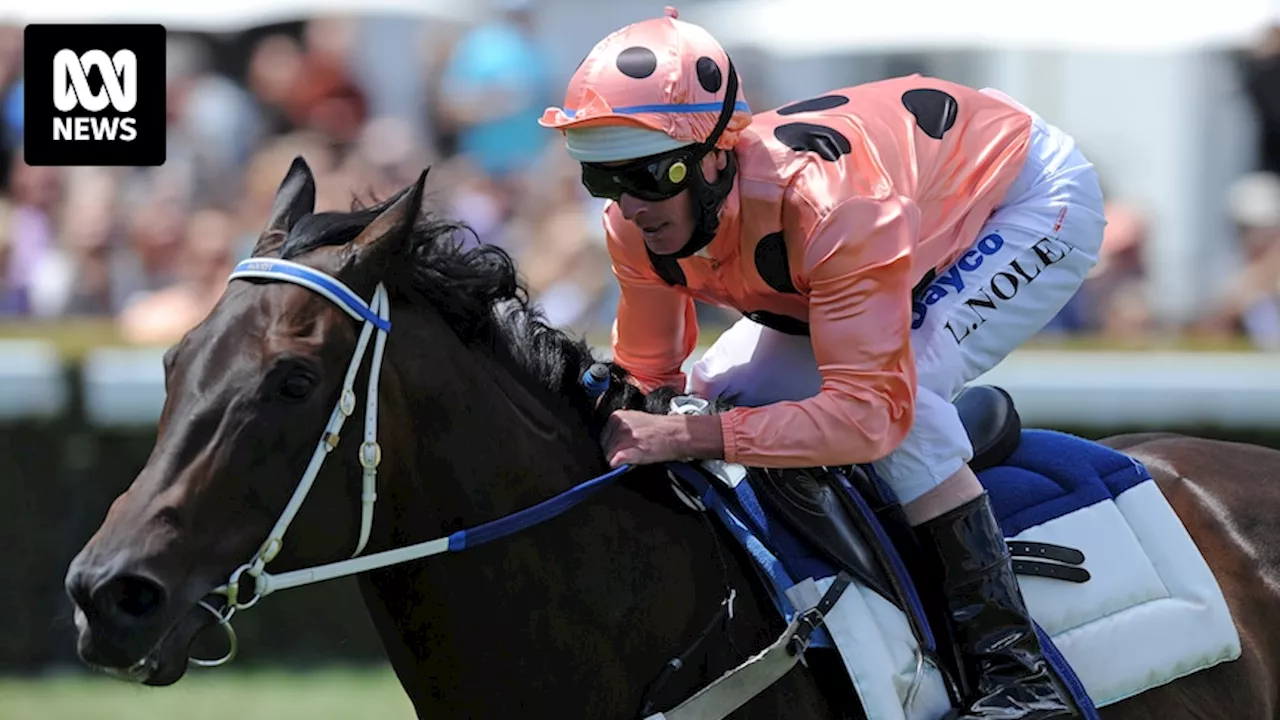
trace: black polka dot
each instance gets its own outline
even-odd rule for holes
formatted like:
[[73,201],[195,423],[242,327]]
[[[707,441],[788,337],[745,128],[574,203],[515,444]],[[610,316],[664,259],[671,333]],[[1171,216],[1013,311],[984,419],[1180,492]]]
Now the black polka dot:
[[902,103],[915,117],[919,128],[928,136],[935,139],[942,139],[945,133],[953,127],[957,116],[958,107],[956,99],[943,91],[932,89],[917,89],[908,91],[902,95]]
[[847,104],[850,99],[841,95],[827,95],[813,98],[787,105],[777,110],[777,114],[785,116],[808,112],[827,110]]
[[850,141],[843,135],[834,129],[815,124],[796,122],[778,126],[774,131],[775,137],[785,145],[796,151],[813,151],[825,160],[833,161],[852,151]]
[[808,323],[789,316],[762,310],[743,313],[745,317],[759,324],[785,334],[797,336],[807,336],[811,333]]
[[657,58],[653,51],[645,47],[639,46],[633,46],[622,51],[618,56],[616,63],[619,70],[624,74],[630,77],[640,79],[647,77],[653,73],[657,66]]
[[714,60],[706,55],[698,59],[696,65],[696,71],[699,82],[703,89],[714,94],[721,88],[723,78],[720,69]]
[[754,259],[757,271],[766,284],[771,288],[779,292],[798,294],[790,275],[788,258],[783,233],[778,231],[767,235],[757,243],[754,253]]

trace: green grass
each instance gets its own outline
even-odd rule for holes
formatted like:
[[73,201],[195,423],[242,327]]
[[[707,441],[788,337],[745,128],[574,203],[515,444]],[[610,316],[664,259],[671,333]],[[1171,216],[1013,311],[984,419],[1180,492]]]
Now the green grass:
[[179,683],[166,688],[152,688],[133,685],[104,677],[78,675],[36,680],[0,678],[0,720],[287,720],[304,717],[308,720],[349,719],[410,720],[415,717],[413,709],[390,668],[360,669],[329,669],[310,672],[210,670],[193,669]]

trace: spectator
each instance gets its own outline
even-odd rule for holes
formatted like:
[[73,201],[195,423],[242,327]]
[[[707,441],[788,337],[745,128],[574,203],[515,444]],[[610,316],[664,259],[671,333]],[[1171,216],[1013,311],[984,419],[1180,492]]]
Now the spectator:
[[281,34],[273,34],[262,39],[254,46],[249,62],[247,82],[256,102],[266,133],[271,136],[283,135],[297,128],[292,110],[294,90],[301,81],[303,65],[302,49],[294,38]]
[[62,191],[61,176],[58,168],[28,166],[22,159],[21,148],[15,154],[11,175],[11,197],[14,202],[10,246],[6,270],[6,295],[0,303],[0,313],[26,315],[32,311],[31,297],[38,268],[47,260],[56,247],[56,233],[54,222]]
[[1248,97],[1253,106],[1258,123],[1259,157],[1257,166],[1260,171],[1280,173],[1280,25],[1273,25],[1265,31],[1261,40],[1244,55],[1241,62],[1241,72]]
[[61,206],[56,244],[33,271],[31,291],[31,315],[43,317],[70,316],[106,316],[118,311],[122,304],[120,277],[130,263],[127,249],[117,247],[115,209],[118,202],[118,173],[106,168],[71,168],[66,175],[66,200]]
[[182,164],[192,177],[193,193],[207,202],[227,203],[232,201],[238,185],[231,181],[248,159],[264,128],[251,96],[231,79],[213,71],[207,47],[194,39],[171,36],[167,50],[167,94],[169,118],[169,144],[167,165]]
[[456,45],[442,79],[441,110],[445,121],[457,130],[458,150],[483,173],[501,181],[522,174],[541,158],[550,136],[536,122],[551,95],[548,61],[533,36],[531,0],[497,0],[498,17],[467,32]]
[[1280,351],[1280,176],[1268,172],[1252,173],[1238,180],[1230,188],[1227,202],[1230,215],[1235,224],[1243,262],[1241,267],[1226,283],[1213,310],[1198,324],[1197,330],[1203,334],[1219,337],[1243,334],[1255,348]]
[[224,291],[226,280],[233,266],[234,222],[226,212],[214,209],[204,209],[193,214],[187,225],[176,268],[176,282],[158,290],[138,295],[124,310],[119,319],[121,335],[129,342],[171,344],[177,341],[208,314]]

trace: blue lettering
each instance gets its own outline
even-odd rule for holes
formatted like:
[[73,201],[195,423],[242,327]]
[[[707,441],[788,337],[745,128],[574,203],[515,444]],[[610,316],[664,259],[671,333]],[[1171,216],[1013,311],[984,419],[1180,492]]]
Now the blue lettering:
[[985,255],[989,256],[998,251],[1003,246],[1004,242],[1002,236],[992,233],[984,237],[977,243],[977,247]]
[[958,292],[963,291],[966,285],[963,274],[975,272],[983,263],[986,257],[991,256],[1000,251],[1005,243],[1004,238],[997,233],[990,233],[982,238],[969,250],[962,255],[950,268],[925,290],[920,299],[913,303],[912,310],[913,315],[912,330],[918,329],[923,323],[927,312],[927,307],[936,303],[949,294],[948,287]]
[[978,249],[971,249],[956,263],[956,267],[965,272],[972,272],[982,265],[984,257]]
[[914,330],[919,328],[923,323],[927,311],[925,306],[920,302],[913,302],[912,309],[912,320],[911,329]]
[[961,276],[961,269],[953,266],[946,274],[938,278],[938,282],[949,286],[953,288],[957,291],[963,291],[965,284]]

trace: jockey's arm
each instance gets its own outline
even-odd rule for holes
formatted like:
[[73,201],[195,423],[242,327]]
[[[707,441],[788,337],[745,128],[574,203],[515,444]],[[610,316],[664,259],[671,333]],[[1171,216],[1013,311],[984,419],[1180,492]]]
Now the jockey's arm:
[[694,302],[692,298],[665,283],[652,268],[642,249],[637,253],[634,248],[644,248],[640,238],[621,240],[619,233],[628,232],[628,225],[612,223],[606,213],[605,230],[614,274],[619,284],[620,296],[611,342],[614,361],[630,373],[635,384],[647,393],[666,385],[683,392],[687,382],[682,366],[697,345],[698,329]]
[[878,199],[858,198],[847,200],[821,217],[802,210],[800,223],[805,239],[801,292],[808,292],[811,342],[823,382],[819,393],[805,400],[781,402],[754,408],[735,408],[720,417],[726,461],[765,467],[836,466],[877,461],[901,444],[912,424],[916,376],[910,341],[912,251],[919,226],[919,213],[914,204],[894,198]]

